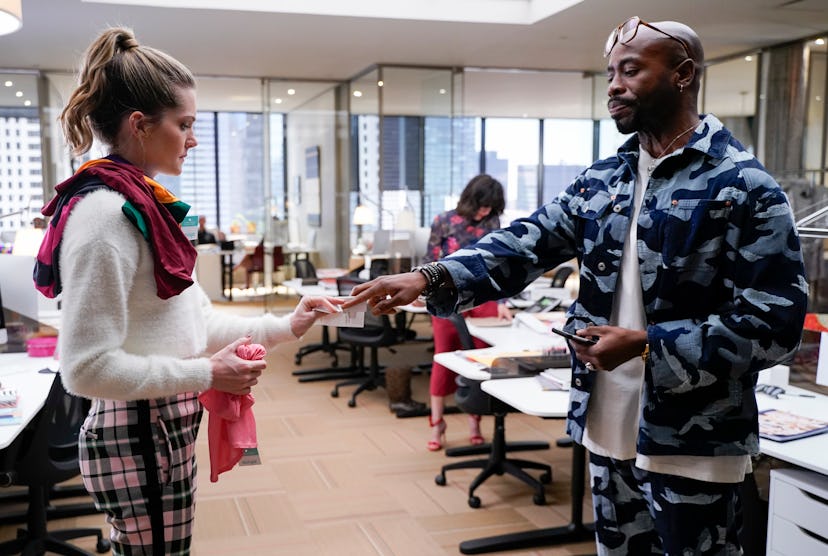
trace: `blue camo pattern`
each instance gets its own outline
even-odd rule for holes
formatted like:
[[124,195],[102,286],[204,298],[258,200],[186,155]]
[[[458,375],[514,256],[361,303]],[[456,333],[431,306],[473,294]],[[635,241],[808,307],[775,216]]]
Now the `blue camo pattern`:
[[615,460],[590,453],[589,464],[596,523],[596,545],[599,556],[659,555],[678,556],[739,556],[743,553],[739,540],[739,531],[743,522],[739,492],[739,483],[715,483],[650,472],[635,467],[634,460]]
[[[638,251],[650,353],[645,369],[644,406],[637,441],[637,452],[647,455],[738,455],[758,453],[757,408],[753,389],[758,371],[788,359],[798,347],[809,294],[799,240],[787,196],[759,162],[732,135],[715,116],[705,115],[686,146],[665,157],[650,178],[638,223]],[[577,257],[580,271],[580,294],[569,310],[566,328],[571,331],[588,323],[608,324],[619,273],[623,243],[628,235],[638,160],[639,139],[634,135],[612,157],[597,162],[580,174],[558,198],[530,215],[443,259],[457,289],[442,289],[429,300],[429,310],[439,316],[516,294],[550,268]],[[581,442],[594,375],[575,360],[567,424],[568,433]]]

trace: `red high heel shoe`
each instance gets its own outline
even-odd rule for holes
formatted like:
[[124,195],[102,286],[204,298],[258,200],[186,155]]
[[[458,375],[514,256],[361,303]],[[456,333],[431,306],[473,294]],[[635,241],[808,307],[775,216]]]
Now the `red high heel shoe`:
[[[475,434],[471,434],[469,440],[471,445],[478,446],[476,445],[481,445],[485,442],[484,438],[479,432]],[[478,431],[479,429],[479,424],[481,420],[481,415],[470,415],[471,418],[475,420],[478,424]]]
[[443,446],[442,442],[445,442],[445,433],[447,426],[443,418],[442,417],[436,421],[432,421],[432,418],[429,414],[428,419],[430,428],[438,427],[438,438],[441,440],[429,440],[427,444],[427,449],[430,451],[439,451]]

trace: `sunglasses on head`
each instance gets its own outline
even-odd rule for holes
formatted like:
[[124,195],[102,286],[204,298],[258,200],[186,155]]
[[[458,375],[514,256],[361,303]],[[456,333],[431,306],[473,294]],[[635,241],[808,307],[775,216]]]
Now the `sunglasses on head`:
[[610,34],[605,45],[604,53],[604,57],[608,57],[615,45],[619,43],[625,45],[632,41],[636,36],[639,26],[643,25],[670,38],[679,42],[684,49],[686,56],[692,59],[688,45],[685,41],[675,36],[660,29],[653,25],[642,20],[637,16],[633,16],[614,29]]

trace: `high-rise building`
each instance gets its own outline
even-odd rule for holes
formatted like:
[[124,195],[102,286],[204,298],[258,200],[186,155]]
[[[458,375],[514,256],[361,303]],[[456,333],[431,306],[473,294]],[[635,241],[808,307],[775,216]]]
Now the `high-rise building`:
[[44,201],[43,197],[40,130],[40,123],[36,108],[20,108],[2,107],[0,111],[0,238],[5,242],[12,241],[16,230],[30,225],[33,218],[38,217]]

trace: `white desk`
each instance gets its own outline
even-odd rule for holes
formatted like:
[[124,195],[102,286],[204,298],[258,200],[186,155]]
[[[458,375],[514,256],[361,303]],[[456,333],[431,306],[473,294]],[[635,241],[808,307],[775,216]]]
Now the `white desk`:
[[0,381],[4,387],[12,387],[17,389],[20,397],[18,404],[21,417],[20,423],[0,426],[0,449],[6,449],[12,442],[44,405],[47,395],[55,377],[53,373],[39,373],[39,369],[48,368],[58,370],[58,362],[50,357],[33,358],[24,353],[13,353],[11,354],[0,354]]
[[493,346],[501,346],[501,351],[505,348],[516,351],[521,350],[535,350],[547,348],[566,348],[566,340],[561,337],[551,333],[540,333],[520,323],[516,317],[509,326],[477,326],[467,320],[467,327],[472,335]]
[[[782,443],[760,438],[760,449],[762,453],[813,471],[823,474],[828,476],[828,433],[815,436]],[[788,394],[802,394],[815,397],[801,397],[797,395],[781,395],[777,400],[761,392],[756,394],[757,402],[760,411],[771,408],[789,411],[798,415],[824,420],[828,417],[828,396],[818,394],[792,386],[783,386]]]
[[[546,418],[565,418],[569,403],[569,393],[564,391],[543,391],[534,377],[490,380],[490,374],[484,365],[469,358],[468,353],[488,354],[507,351],[512,352],[522,349],[533,350],[565,345],[565,340],[553,334],[543,334],[517,324],[512,326],[490,327],[469,327],[470,332],[494,347],[436,354],[433,359],[465,378],[484,381],[480,387],[487,393],[524,413]],[[593,526],[583,524],[583,500],[585,488],[585,468],[586,452],[582,445],[573,444],[571,510],[571,522],[563,527],[544,528],[464,541],[460,543],[460,552],[464,554],[478,554],[506,550],[514,550],[594,540]]]
[[[573,442],[571,493],[571,511],[570,522],[565,526],[536,529],[464,541],[460,545],[460,552],[464,554],[478,554],[506,550],[514,550],[594,540],[594,525],[583,523],[583,502],[585,491],[585,477],[586,449],[581,445]],[[534,377],[488,380],[481,384],[482,390],[524,413],[545,418],[566,418],[569,401],[569,391],[543,391]]]

